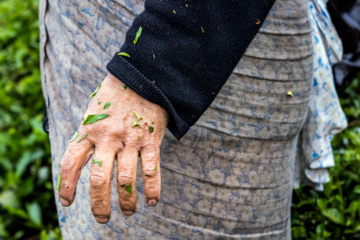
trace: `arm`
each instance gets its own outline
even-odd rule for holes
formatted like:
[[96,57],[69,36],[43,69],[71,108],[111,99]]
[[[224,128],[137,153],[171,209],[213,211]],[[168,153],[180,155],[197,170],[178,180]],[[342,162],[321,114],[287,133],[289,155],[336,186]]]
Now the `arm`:
[[[147,0],[145,4],[145,11],[137,17],[127,34],[126,40],[120,51],[128,53],[130,58],[117,55],[108,63],[107,68],[110,73],[122,81],[140,95],[146,99],[163,107],[168,112],[170,117],[168,127],[175,137],[181,138],[198,119],[211,103],[231,73],[260,27],[275,0],[234,0],[230,1],[210,0],[193,1]],[[140,26],[142,29],[142,33],[136,44],[132,43]]]

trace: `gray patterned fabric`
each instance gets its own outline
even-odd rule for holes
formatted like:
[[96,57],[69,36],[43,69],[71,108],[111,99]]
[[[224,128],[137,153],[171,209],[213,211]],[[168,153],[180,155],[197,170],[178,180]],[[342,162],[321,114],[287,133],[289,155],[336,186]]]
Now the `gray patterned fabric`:
[[[312,57],[311,29],[308,12],[307,0],[277,0],[262,27],[213,103],[199,120],[179,142],[167,131],[161,149],[162,196],[156,207],[148,207],[144,200],[142,179],[139,165],[137,188],[138,194],[137,211],[132,217],[124,217],[118,206],[116,180],[112,187],[112,215],[109,223],[102,225],[97,223],[91,213],[89,186],[89,164],[83,169],[77,188],[76,198],[72,206],[63,209],[55,192],[60,226],[64,239],[291,239],[289,222],[296,140],[305,118],[312,87],[313,62]],[[106,76],[105,65],[119,48],[132,21],[143,10],[143,1],[136,0],[96,1],[64,0],[41,0],[40,11],[41,39],[41,61],[43,89],[48,109],[53,165],[53,180],[56,185],[59,163],[68,141],[80,123],[91,93]],[[292,97],[286,94],[292,90]]]

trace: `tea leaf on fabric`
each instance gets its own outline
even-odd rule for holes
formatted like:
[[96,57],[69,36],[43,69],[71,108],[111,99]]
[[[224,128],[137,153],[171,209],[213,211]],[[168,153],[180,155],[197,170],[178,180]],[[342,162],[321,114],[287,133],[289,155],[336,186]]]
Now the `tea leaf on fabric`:
[[128,53],[124,52],[121,52],[116,55],[118,55],[128,57],[130,58],[130,55]]
[[139,38],[141,35],[142,31],[142,27],[139,27],[138,31],[137,31],[135,39],[134,38],[133,42],[135,45],[137,43]]

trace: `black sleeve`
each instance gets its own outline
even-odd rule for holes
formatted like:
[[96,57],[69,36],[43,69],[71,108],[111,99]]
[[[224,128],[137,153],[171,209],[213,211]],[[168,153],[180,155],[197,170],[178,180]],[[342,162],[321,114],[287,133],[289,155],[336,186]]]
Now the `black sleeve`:
[[[209,106],[231,73],[260,27],[273,4],[275,0],[149,0],[145,1],[145,10],[134,21],[132,27],[128,30],[125,42],[121,48],[120,52],[126,52],[130,57],[115,55],[107,65],[108,71],[144,98],[165,108],[169,114],[170,118],[168,128],[176,138],[181,138],[198,119]],[[135,45],[133,41],[140,27],[142,28],[142,33]]]

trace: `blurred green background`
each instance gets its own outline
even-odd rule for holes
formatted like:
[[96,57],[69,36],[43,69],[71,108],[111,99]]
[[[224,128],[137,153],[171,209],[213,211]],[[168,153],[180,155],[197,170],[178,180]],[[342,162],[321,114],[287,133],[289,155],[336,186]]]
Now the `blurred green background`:
[[[54,191],[51,179],[51,161],[50,148],[47,135],[42,129],[42,120],[44,108],[40,77],[39,60],[38,0],[0,0],[0,7],[0,239],[61,239],[54,200]],[[303,186],[299,189],[294,190],[292,213],[292,229],[293,239],[360,239],[360,92],[360,83],[359,79],[354,79],[350,86],[340,92],[341,102],[349,121],[349,128],[334,138],[333,143],[336,165],[331,171],[331,182],[325,185],[325,192],[317,192],[307,187]]]

